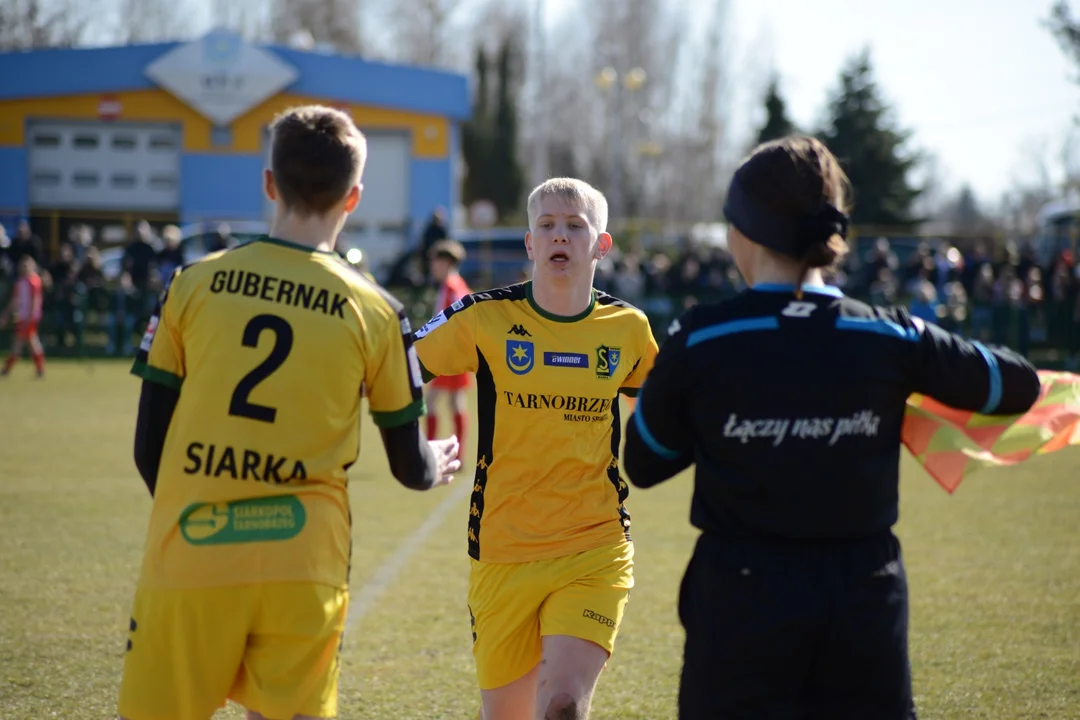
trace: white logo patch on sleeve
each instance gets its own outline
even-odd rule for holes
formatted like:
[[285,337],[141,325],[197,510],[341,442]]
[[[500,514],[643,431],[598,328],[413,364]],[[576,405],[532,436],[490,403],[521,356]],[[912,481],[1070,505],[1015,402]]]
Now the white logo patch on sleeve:
[[445,312],[441,312],[430,320],[414,334],[417,339],[422,338],[446,322],[447,322],[447,318]]
[[407,352],[407,358],[411,382],[415,388],[423,388],[423,379],[418,358],[416,352],[415,347],[410,346]]
[[158,325],[159,319],[157,315],[153,315],[149,320],[146,330],[140,344],[140,351],[149,352],[151,347],[154,336]]

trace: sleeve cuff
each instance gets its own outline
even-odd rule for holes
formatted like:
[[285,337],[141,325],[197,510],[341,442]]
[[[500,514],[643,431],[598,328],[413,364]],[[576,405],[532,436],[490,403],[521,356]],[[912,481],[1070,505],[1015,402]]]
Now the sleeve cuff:
[[640,387],[622,387],[618,390],[620,392],[628,397],[637,398],[640,392]]
[[131,368],[131,374],[140,377],[145,380],[153,382],[175,390],[180,390],[183,383],[183,378],[167,371],[152,366],[142,361],[136,361]]
[[414,421],[426,413],[425,401],[421,398],[402,409],[390,412],[371,411],[371,415],[375,425],[381,428],[389,428],[398,427]]

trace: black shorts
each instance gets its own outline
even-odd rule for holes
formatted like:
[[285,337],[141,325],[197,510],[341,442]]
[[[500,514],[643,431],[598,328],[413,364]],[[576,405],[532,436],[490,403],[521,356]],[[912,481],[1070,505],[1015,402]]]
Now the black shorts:
[[911,720],[915,718],[908,653],[908,592],[899,543],[891,533],[874,539],[842,542],[774,543],[700,538],[680,589],[679,615],[687,634],[679,696],[679,720]]

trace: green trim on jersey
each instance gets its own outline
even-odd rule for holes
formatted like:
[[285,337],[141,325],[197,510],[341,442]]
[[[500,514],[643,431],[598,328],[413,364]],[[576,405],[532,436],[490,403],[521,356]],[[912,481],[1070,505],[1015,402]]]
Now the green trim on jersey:
[[633,387],[621,387],[618,391],[629,397],[636,398],[639,394],[641,388]]
[[185,379],[167,371],[148,365],[144,362],[136,360],[131,369],[131,374],[135,375],[144,379],[179,391]]
[[392,428],[401,426],[416,420],[420,417],[426,414],[426,407],[423,398],[415,401],[401,410],[390,412],[381,412],[373,411],[370,413],[376,426],[383,428]]
[[538,305],[534,298],[532,281],[524,282],[525,288],[526,298],[530,306],[543,318],[554,322],[565,323],[573,323],[584,319],[590,315],[596,305],[597,295],[596,290],[592,288],[590,302],[588,306],[583,312],[573,316],[562,316],[553,314],[545,310]]

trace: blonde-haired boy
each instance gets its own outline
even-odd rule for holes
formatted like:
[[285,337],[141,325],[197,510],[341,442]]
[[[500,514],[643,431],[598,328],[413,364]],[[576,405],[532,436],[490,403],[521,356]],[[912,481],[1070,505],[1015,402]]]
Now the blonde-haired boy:
[[416,333],[416,349],[427,378],[475,371],[477,385],[478,449],[468,531],[471,562],[469,604],[484,720],[532,720],[536,717],[586,718],[596,681],[612,651],[633,580],[633,551],[626,508],[627,485],[619,475],[620,415],[619,393],[634,397],[656,358],[657,346],[642,312],[592,287],[596,263],[610,251],[613,239],[606,231],[608,206],[602,193],[579,179],[555,178],[534,189],[528,199],[529,229],[524,241],[532,264],[532,281],[471,295],[441,312]]

